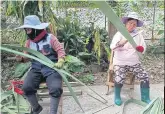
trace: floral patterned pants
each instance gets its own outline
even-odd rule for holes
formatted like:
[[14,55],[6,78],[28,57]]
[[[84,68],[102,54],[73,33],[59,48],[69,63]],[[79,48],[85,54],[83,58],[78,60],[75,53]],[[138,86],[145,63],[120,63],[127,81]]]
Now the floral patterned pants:
[[136,78],[140,80],[140,81],[146,83],[144,82],[149,82],[149,78],[147,73],[146,72],[142,67],[141,64],[136,64],[132,66],[124,65],[114,65],[114,69],[115,77],[114,76],[115,83],[119,84],[123,84],[125,80],[126,76],[127,71],[128,72],[132,72],[135,77]]

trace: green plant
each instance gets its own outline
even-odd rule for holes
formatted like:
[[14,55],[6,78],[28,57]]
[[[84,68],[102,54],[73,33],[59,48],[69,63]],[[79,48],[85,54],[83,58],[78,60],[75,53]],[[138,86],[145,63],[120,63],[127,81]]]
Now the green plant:
[[30,106],[27,101],[23,98],[24,97],[14,92],[14,90],[10,90],[8,91],[2,91],[1,96],[1,102],[0,106],[1,110],[1,113],[14,114],[19,114],[21,113],[26,114],[24,113],[29,114],[30,112]]
[[86,51],[84,52],[89,52],[87,53],[83,53],[79,54],[81,58],[89,57],[91,59],[93,58],[91,55],[90,57],[86,55],[90,55],[88,53],[90,53],[96,56],[94,58],[96,58],[98,62],[99,63],[100,63],[100,59],[103,57],[101,56],[103,53],[107,53],[107,55],[109,55],[108,52],[109,48],[107,51],[107,48],[105,49],[106,51],[107,52],[105,52],[100,49],[105,48],[105,47],[104,45],[103,47],[102,43],[106,43],[108,39],[108,33],[105,29],[101,29],[98,27],[94,28],[94,22],[93,24],[92,22],[90,27],[86,27],[82,30],[84,30],[86,35],[86,39],[85,43]]
[[92,74],[89,74],[85,75],[81,75],[76,77],[81,81],[86,84],[90,84],[94,82],[94,76]]
[[161,15],[157,18],[159,19],[156,21],[156,26],[157,34],[159,37],[159,41],[160,45],[164,45],[163,46],[165,45],[164,34],[164,24],[163,19],[164,21],[164,17],[165,16]]
[[107,60],[104,61],[109,61],[110,59],[111,53],[109,47],[109,45],[108,47],[106,43],[102,43],[102,47],[103,46],[105,51],[107,55],[107,59],[106,57]]
[[30,68],[31,64],[32,63],[28,62],[26,63],[21,63],[16,65],[14,76],[16,78],[20,78],[26,73],[29,68]]
[[99,27],[98,29],[97,27],[94,35],[95,40],[94,43],[95,41],[94,46],[94,51],[95,51],[98,63],[99,65],[100,63],[101,51],[100,53],[101,50],[100,49],[101,45],[100,47],[101,43],[101,40],[99,31]]
[[62,42],[64,42],[64,47],[66,51],[67,54],[74,55],[74,56],[78,54],[80,52],[84,51],[84,48],[81,47],[84,47],[84,39],[85,39],[83,35],[84,33],[82,31],[78,22],[79,21],[75,19],[72,23],[72,19],[71,21],[70,17],[65,17],[67,18],[62,19],[64,18],[60,18],[58,19],[60,23],[57,29],[57,35],[58,39]]
[[68,72],[73,73],[79,72],[83,72],[84,68],[83,68],[85,65],[85,63],[78,59],[78,58],[71,55],[67,55],[65,58],[65,63],[63,69]]

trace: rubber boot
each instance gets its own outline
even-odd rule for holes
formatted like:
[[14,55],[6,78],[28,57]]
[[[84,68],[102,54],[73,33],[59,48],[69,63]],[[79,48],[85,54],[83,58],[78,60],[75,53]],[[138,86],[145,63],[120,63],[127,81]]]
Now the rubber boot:
[[145,82],[141,82],[141,86],[140,84],[141,88],[141,101],[142,101],[148,104],[151,102],[149,92],[150,94],[149,82],[147,81]]
[[32,108],[31,114],[39,114],[41,112],[43,108],[39,105],[38,100],[35,94],[31,94],[33,95],[27,95],[25,96],[26,98],[29,102]]
[[115,101],[114,101],[116,105],[120,106],[122,103],[121,96],[120,98],[121,89],[123,85],[124,84],[119,84],[115,83],[114,94],[115,92]]
[[50,113],[48,114],[57,114],[59,102],[60,102],[60,97],[56,98],[57,97],[52,97],[51,95],[50,102]]
[[37,109],[34,110],[34,108],[31,112],[31,114],[38,114],[43,110],[42,106],[39,105],[37,108]]

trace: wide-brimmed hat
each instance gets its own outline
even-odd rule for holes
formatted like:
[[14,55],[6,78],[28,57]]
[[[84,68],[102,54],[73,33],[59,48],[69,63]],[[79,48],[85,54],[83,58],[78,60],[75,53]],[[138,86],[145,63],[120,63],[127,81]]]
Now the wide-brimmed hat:
[[49,26],[49,23],[41,23],[41,21],[40,21],[38,16],[34,15],[28,15],[30,16],[26,16],[24,19],[24,25],[23,25],[19,27],[14,29],[28,28],[39,29],[44,29]]
[[137,27],[139,27],[143,26],[143,21],[141,21],[137,13],[135,12],[130,12],[128,15],[128,16],[122,18],[122,21],[125,25],[129,18],[132,18],[138,20],[137,23]]

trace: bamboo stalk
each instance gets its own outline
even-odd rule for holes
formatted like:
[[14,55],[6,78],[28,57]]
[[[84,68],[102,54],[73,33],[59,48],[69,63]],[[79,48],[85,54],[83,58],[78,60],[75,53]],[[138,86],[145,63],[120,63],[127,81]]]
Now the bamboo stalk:
[[[40,93],[42,92],[36,94],[39,96],[44,97],[44,96],[47,97],[49,96],[49,92]],[[71,96],[73,95],[69,92],[71,91],[64,91],[63,94],[63,96]],[[77,95],[82,95],[82,90],[76,90],[73,92]]]

